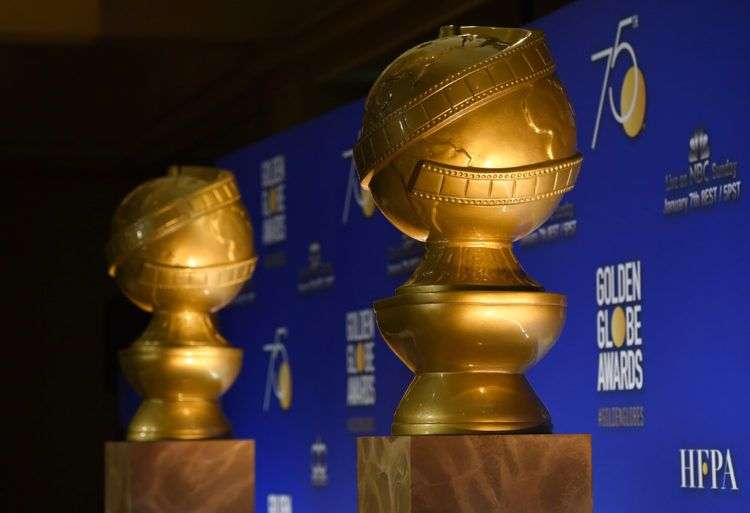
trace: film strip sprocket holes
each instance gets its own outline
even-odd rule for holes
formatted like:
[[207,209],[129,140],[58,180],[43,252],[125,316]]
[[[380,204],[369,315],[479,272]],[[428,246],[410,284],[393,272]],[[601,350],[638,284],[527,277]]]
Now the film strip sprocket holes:
[[432,162],[423,161],[418,164],[410,180],[408,189],[411,194],[422,198],[440,201],[481,206],[489,206],[529,202],[551,196],[563,194],[571,189],[575,183],[582,160],[580,153],[575,156],[532,166],[513,168],[487,169],[483,168],[460,168]]
[[191,288],[213,288],[229,286],[246,281],[254,269],[258,258],[254,258],[234,263],[212,267],[194,268],[173,267],[155,264],[147,262],[143,264],[139,278],[139,283],[148,286],[157,286],[161,289],[168,288],[182,289]]

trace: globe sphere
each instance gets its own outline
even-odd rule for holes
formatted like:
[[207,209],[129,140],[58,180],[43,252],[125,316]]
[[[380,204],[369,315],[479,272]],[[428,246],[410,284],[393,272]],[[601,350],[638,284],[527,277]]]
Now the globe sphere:
[[126,295],[135,303],[146,311],[163,309],[170,310],[185,308],[214,311],[228,303],[239,291],[252,272],[256,258],[253,243],[252,228],[247,213],[241,203],[233,175],[229,172],[200,167],[171,168],[169,175],[146,182],[135,189],[125,198],[115,213],[112,224],[112,235],[109,246],[110,272]]
[[533,231],[549,217],[564,192],[572,188],[581,158],[577,154],[574,114],[564,88],[554,74],[554,64],[541,31],[480,27],[447,27],[438,39],[421,44],[399,56],[379,77],[367,98],[362,132],[355,148],[355,157],[363,186],[369,189],[382,213],[405,234],[420,240],[472,239],[513,241]]

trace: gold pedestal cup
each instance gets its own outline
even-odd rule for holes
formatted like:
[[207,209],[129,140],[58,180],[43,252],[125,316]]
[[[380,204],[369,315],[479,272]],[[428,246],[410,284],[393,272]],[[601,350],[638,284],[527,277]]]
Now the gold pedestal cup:
[[138,340],[119,354],[123,372],[135,389],[144,399],[129,426],[127,436],[129,440],[147,441],[165,439],[200,439],[224,436],[232,430],[221,409],[218,400],[236,379],[242,363],[242,350],[230,346],[215,328],[212,314],[232,300],[252,274],[256,263],[251,224],[242,204],[234,177],[231,172],[203,167],[172,167],[167,176],[149,181],[136,188],[123,201],[114,215],[111,238],[108,246],[109,272],[129,299],[145,311],[154,312],[151,322]]
[[378,325],[388,345],[416,375],[398,406],[392,427],[393,434],[404,435],[491,432],[545,432],[552,428],[549,414],[522,373],[541,359],[555,343],[565,321],[566,297],[546,291],[524,272],[513,253],[511,244],[539,227],[553,213],[563,194],[573,188],[582,159],[577,152],[574,114],[563,87],[556,77],[553,60],[541,31],[519,29],[449,26],[442,29],[438,39],[421,44],[400,56],[382,73],[367,97],[363,127],[354,152],[362,186],[368,189],[385,217],[406,235],[426,242],[426,255],[414,274],[392,297],[374,303]]

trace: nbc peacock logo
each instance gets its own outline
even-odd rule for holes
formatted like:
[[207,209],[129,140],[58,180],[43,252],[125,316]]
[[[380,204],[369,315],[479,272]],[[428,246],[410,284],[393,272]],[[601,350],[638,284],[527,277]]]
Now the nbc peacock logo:
[[698,128],[694,132],[689,141],[689,153],[688,160],[690,164],[698,162],[706,161],[710,156],[709,138],[706,130],[702,128]]
[[[619,21],[616,32],[613,45],[591,55],[591,62],[606,60],[596,118],[591,145],[592,150],[596,148],[597,141],[604,111],[605,100],[608,100],[609,109],[615,121],[620,124],[628,137],[635,138],[642,130],[644,126],[646,106],[646,83],[644,75],[638,64],[635,50],[632,44],[623,39],[623,31],[628,28],[637,30],[639,22],[637,15],[632,15]],[[620,88],[619,106],[616,102],[612,86],[614,71],[620,58],[629,59],[630,65],[624,75]]]
[[271,407],[271,396],[275,397],[281,410],[290,410],[292,402],[292,376],[288,353],[285,343],[288,337],[288,329],[285,327],[277,327],[273,342],[263,345],[263,351],[269,354],[263,407],[263,411],[269,411]]

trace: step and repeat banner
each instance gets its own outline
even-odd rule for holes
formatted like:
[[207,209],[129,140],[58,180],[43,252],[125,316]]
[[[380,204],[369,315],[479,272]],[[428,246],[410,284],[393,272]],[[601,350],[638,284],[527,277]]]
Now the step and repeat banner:
[[[750,204],[742,185],[749,160],[748,125],[750,120],[748,10],[742,2],[580,1],[533,24],[545,32],[575,110],[583,165],[577,186],[544,226],[517,244],[517,255],[527,271],[549,290],[568,295],[568,320],[557,344],[528,377],[552,414],[556,433],[592,433],[596,512],[750,512],[750,437],[748,407],[750,361],[747,299],[750,288],[748,227]],[[351,154],[363,114],[363,100],[225,156],[217,165],[234,171],[253,220],[260,261],[252,281],[220,316],[223,335],[245,351],[243,372],[223,400],[237,437],[257,440],[256,511],[272,513],[356,512],[356,436],[389,434],[391,416],[411,376],[383,342],[373,318],[372,301],[392,295],[414,269],[423,252],[421,245],[401,237],[360,190]]]

